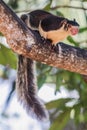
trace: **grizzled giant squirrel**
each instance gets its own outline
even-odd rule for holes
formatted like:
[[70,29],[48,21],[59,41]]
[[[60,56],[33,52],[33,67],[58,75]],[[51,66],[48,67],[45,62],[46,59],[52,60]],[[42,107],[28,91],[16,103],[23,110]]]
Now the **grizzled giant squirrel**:
[[[74,20],[69,20],[65,18],[56,16],[48,12],[41,10],[36,10],[27,14],[23,14],[21,17],[22,21],[26,23],[29,28],[33,30],[37,30],[44,39],[48,39],[50,40],[52,44],[56,45],[59,42],[68,37],[66,36],[72,35],[76,35],[78,32],[78,28],[79,24]],[[17,82],[17,93],[19,101],[21,102],[27,111],[28,112],[34,114],[38,119],[42,119],[47,117],[47,113],[44,107],[44,106],[40,100],[37,95],[36,88],[36,83],[35,79],[34,68],[33,69],[34,64],[33,60],[25,57],[21,55],[19,55],[18,60],[18,65]]]

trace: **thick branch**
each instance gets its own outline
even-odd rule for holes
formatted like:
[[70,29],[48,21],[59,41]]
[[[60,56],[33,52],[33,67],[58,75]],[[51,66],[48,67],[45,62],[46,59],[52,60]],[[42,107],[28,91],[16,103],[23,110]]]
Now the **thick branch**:
[[73,72],[77,72],[81,74],[87,75],[87,52],[86,50],[74,47],[61,43],[60,43],[54,48],[47,42],[48,43],[44,43],[41,39],[38,33],[37,32],[33,32],[17,17],[14,12],[9,9],[6,5],[7,4],[4,4],[2,0],[0,0],[0,32],[2,32],[6,38],[7,40],[7,42],[13,51],[19,54],[21,54],[34,60],[42,62],[51,66],[52,66],[65,69]]

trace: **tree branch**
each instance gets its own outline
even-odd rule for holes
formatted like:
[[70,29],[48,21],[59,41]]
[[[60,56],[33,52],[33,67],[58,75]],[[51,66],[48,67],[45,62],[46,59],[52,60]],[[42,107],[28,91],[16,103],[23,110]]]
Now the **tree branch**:
[[[53,10],[61,8],[67,8],[79,10],[83,10],[86,11],[87,9],[87,8],[78,6],[74,6],[66,5],[57,5],[59,6],[50,7],[51,10]],[[32,11],[28,9],[29,10],[16,10],[15,13],[19,13],[26,12],[26,13]]]
[[6,38],[7,40],[7,42],[13,51],[19,54],[21,54],[34,60],[42,62],[51,66],[53,66],[59,68],[63,68],[63,69],[82,74],[87,75],[87,52],[86,50],[74,47],[61,43],[59,43],[57,47],[52,48],[52,44],[51,46],[48,41],[45,44],[42,40],[40,36],[37,32],[32,32],[16,15],[2,0],[0,0],[0,32],[2,32]]
[[50,8],[53,10],[60,8],[68,8],[80,10],[87,10],[87,8],[83,7],[76,6],[64,5],[60,5],[56,6]]

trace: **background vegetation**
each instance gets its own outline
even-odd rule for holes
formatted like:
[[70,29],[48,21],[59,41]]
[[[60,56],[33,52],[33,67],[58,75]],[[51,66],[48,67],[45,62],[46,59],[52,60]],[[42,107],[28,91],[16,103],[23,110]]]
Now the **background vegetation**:
[[[51,124],[49,130],[87,130],[87,84],[83,79],[83,77],[79,74],[59,69],[54,68],[40,63],[37,63],[37,78],[39,90],[41,88],[44,83],[56,84],[55,85],[55,95],[59,92],[61,91],[61,87],[66,89],[69,93],[74,91],[77,93],[77,97],[73,94],[73,96],[68,96],[65,98],[59,98],[55,100],[51,101],[46,104],[46,106],[49,111]],[[75,46],[86,49],[87,45],[87,0],[5,0],[9,6],[13,9],[18,16],[19,16],[24,13],[37,9],[43,9],[52,13],[56,15],[59,15],[71,19],[75,18],[77,22],[81,25],[80,26],[79,34],[73,38],[74,37],[68,37],[64,42],[64,43],[69,44],[73,46]],[[17,68],[17,55],[12,52],[5,44],[6,41],[3,38],[2,34],[0,34],[0,43],[1,41],[0,48],[0,65],[1,63],[0,70],[0,77],[4,80],[8,79],[12,69],[16,70]],[[5,103],[5,106],[2,112],[2,116],[4,116],[4,114],[12,96],[15,90],[15,80],[13,80],[11,90],[10,88],[9,93],[7,99]]]

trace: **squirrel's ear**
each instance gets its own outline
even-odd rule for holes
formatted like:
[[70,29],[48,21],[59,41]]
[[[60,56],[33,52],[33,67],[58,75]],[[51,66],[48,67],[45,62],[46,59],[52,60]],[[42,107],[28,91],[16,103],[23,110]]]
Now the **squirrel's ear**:
[[67,20],[65,19],[61,21],[60,26],[60,27],[65,28],[67,24]]
[[67,24],[67,20],[65,18],[62,22],[63,25],[66,25]]
[[67,20],[65,18],[61,23],[62,28],[65,28],[67,24]]
[[73,21],[76,22],[76,19],[74,17]]

